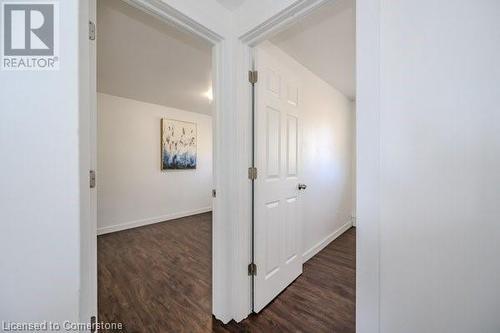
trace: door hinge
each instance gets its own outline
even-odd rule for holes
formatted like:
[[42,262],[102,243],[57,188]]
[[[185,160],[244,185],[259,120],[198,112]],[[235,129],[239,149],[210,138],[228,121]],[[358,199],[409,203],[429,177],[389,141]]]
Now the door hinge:
[[216,189],[213,189],[212,192],[212,197],[215,198],[216,198],[217,194]]
[[252,263],[248,265],[248,275],[251,276],[256,276],[257,274],[257,267],[255,263]]
[[89,39],[93,41],[96,39],[96,25],[93,21],[89,21]]
[[256,180],[257,178],[258,173],[257,168],[253,167],[250,167],[248,170],[248,178],[251,180]]
[[258,71],[249,71],[249,81],[252,85],[253,84],[257,83],[258,79]]
[[96,331],[96,320],[97,320],[96,316],[92,316],[90,319],[90,326],[91,324],[90,331],[91,333],[95,333]]
[[91,189],[95,188],[96,186],[96,174],[95,170],[90,170],[89,173],[89,184]]

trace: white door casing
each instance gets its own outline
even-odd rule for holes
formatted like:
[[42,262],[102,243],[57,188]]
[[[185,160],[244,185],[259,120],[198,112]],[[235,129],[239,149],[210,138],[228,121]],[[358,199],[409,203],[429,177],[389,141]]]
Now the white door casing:
[[258,72],[258,81],[255,87],[256,104],[255,115],[255,153],[258,175],[255,185],[255,261],[257,272],[254,281],[254,311],[259,312],[302,273],[300,192],[298,188],[299,178],[300,144],[300,88],[299,81],[294,77],[293,72],[277,61],[265,49],[259,47],[255,48],[255,68]]
[[[213,107],[214,141],[213,157],[214,163],[214,186],[217,190],[217,198],[213,200],[212,215],[212,311],[215,317],[225,323],[233,319],[242,319],[250,312],[248,302],[237,297],[232,298],[231,288],[227,288],[228,283],[242,276],[238,281],[242,285],[248,282],[248,277],[242,274],[247,272],[244,266],[240,270],[232,268],[233,263],[240,262],[236,254],[231,252],[232,243],[228,234],[233,232],[236,211],[231,208],[235,205],[228,199],[234,197],[237,174],[230,172],[236,168],[232,164],[238,148],[226,142],[236,142],[234,135],[234,120],[231,116],[234,106],[230,96],[234,95],[230,72],[234,59],[233,43],[229,42],[229,32],[224,29],[224,25],[214,26],[205,21],[193,16],[191,11],[183,11],[190,8],[179,5],[174,1],[124,0],[125,2],[148,14],[187,33],[191,33],[213,45],[212,56],[213,75],[212,80],[214,95]],[[95,49],[91,46],[89,51],[81,54],[81,62],[90,61],[89,71],[82,70],[81,86],[90,86],[89,98],[90,104],[84,111],[84,117],[90,116],[90,123],[85,122],[80,130],[90,134],[90,149],[82,150],[82,156],[89,160],[89,164],[80,163],[86,174],[86,182],[81,190],[81,195],[90,197],[92,203],[83,208],[90,216],[86,219],[82,219],[81,226],[90,229],[82,234],[82,242],[90,245],[82,245],[82,257],[81,284],[93,289],[89,292],[82,290],[80,296],[82,322],[88,322],[90,314],[97,314],[97,234],[96,230],[97,220],[97,194],[95,188],[89,196],[88,180],[88,169],[96,169],[97,143],[97,120],[96,58]],[[96,0],[90,0],[91,12],[82,13],[81,33],[85,35],[85,41],[88,42],[88,21],[96,21]],[[82,2],[82,8],[88,6],[89,2]],[[99,169],[97,173],[97,187],[99,187]],[[242,170],[247,161],[241,161]],[[239,306],[233,307],[234,302]],[[99,30],[97,25],[97,39]]]

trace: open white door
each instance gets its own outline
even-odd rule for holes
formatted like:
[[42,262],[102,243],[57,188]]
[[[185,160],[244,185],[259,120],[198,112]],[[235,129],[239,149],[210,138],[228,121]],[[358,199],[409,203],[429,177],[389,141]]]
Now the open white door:
[[[89,0],[90,16],[90,21],[94,23],[94,32],[89,41],[90,63],[90,105],[91,115],[90,120],[91,124],[90,141],[91,148],[90,161],[90,169],[97,173],[97,147],[98,143],[97,132],[98,115],[97,102],[97,17],[97,0]],[[98,322],[98,291],[97,246],[97,189],[95,183],[91,190],[90,205],[90,225],[91,243],[90,257],[91,263],[89,270],[91,284],[90,295],[90,302],[92,314],[91,322]]]
[[255,51],[255,68],[258,72],[258,81],[255,86],[255,165],[258,171],[258,176],[255,185],[255,221],[254,250],[257,272],[254,278],[254,311],[258,312],[263,308],[302,273],[300,201],[299,178],[300,142],[299,102],[300,86],[292,71],[288,69],[263,48],[257,47]]
[[[88,160],[82,159],[84,176],[81,186],[82,221],[81,234],[80,312],[80,321],[86,323],[97,323],[97,230],[97,192],[94,181],[90,180],[94,171],[94,177],[97,165],[97,86],[96,82],[97,76],[96,41],[92,32],[93,27],[91,23],[96,24],[97,15],[96,0],[88,0],[82,10],[89,10],[81,13],[84,19],[84,30],[82,36],[83,40],[82,51],[88,52],[88,63],[86,57],[82,57],[82,70],[88,71],[88,86],[81,87],[88,97],[88,102],[85,106],[89,110],[88,114],[82,111],[83,118],[81,118],[82,128],[88,127],[88,136],[81,132],[82,139],[89,140],[81,145],[89,150]],[[93,332],[96,330],[90,329],[81,332]]]

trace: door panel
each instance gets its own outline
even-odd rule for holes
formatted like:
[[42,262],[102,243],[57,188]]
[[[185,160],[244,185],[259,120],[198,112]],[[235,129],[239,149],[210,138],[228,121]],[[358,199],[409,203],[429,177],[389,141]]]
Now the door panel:
[[297,208],[298,200],[298,196],[286,199],[286,213],[285,220],[288,224],[288,228],[286,230],[285,248],[286,258],[286,262],[288,263],[294,259],[298,255],[297,250],[297,238],[298,206]]
[[302,273],[301,239],[300,198],[298,189],[300,150],[300,122],[299,113],[300,87],[292,72],[263,49],[257,48],[255,54],[255,63],[260,77],[255,86],[255,118],[256,122],[255,133],[255,148],[256,166],[259,172],[255,185],[255,263],[257,267],[257,274],[254,279],[254,311],[258,312],[263,308]]
[[292,105],[295,106],[299,105],[298,104],[298,87],[293,84],[294,83],[291,83],[287,84],[287,102]]
[[268,278],[272,275],[279,271],[281,259],[279,241],[281,229],[280,220],[280,213],[281,207],[279,201],[266,204],[266,220],[271,222],[266,224],[266,256],[265,260],[266,274],[266,278]]
[[280,111],[267,106],[267,111],[266,142],[267,176],[271,178],[278,178],[280,174],[281,146],[281,118]]
[[288,114],[287,125],[287,176],[290,177],[297,176],[298,162],[297,157],[298,159],[298,141],[297,143],[298,135],[298,121],[297,117]]

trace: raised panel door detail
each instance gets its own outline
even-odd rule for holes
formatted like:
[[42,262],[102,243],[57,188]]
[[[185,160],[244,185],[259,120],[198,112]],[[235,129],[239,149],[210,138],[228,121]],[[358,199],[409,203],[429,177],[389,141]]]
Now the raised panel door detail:
[[282,225],[281,207],[279,201],[277,201],[266,204],[266,243],[266,265],[265,278],[269,279],[280,270],[282,239],[281,241]]
[[298,106],[299,101],[298,100],[298,95],[299,97],[298,91],[298,87],[293,84],[289,84],[291,83],[287,84],[287,102],[292,105],[294,106]]
[[273,94],[277,97],[280,97],[281,93],[281,79],[280,75],[273,70],[271,69],[267,69],[267,78],[266,82],[267,90]]
[[297,162],[298,154],[298,124],[297,117],[288,114],[287,119],[287,176],[289,177],[297,175],[297,168],[298,160]]
[[281,116],[280,111],[267,106],[267,117],[266,140],[266,155],[267,177],[270,178],[278,178],[280,174],[280,169],[281,143],[281,124],[280,120]]
[[297,241],[296,237],[297,233],[298,215],[297,201],[297,197],[293,197],[286,200],[285,209],[286,210],[285,219],[284,223],[286,224],[285,228],[285,233],[286,237],[285,239],[285,243],[286,265],[297,257]]

